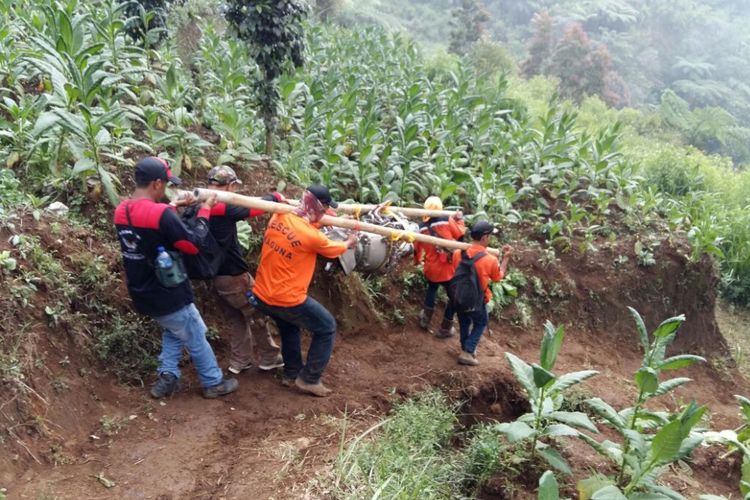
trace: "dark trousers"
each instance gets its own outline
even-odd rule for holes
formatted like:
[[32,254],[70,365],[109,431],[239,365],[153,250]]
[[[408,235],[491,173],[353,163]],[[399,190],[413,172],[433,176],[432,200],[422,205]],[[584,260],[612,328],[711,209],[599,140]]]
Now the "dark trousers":
[[485,303],[479,310],[467,313],[458,313],[458,319],[460,330],[460,337],[461,347],[463,351],[473,354],[485,329],[488,324],[488,313]]
[[[432,282],[428,280],[424,303],[424,307],[428,309],[435,309],[437,293],[440,286],[444,288],[447,295],[448,289],[448,281],[444,282]],[[454,311],[450,300],[449,298],[444,313],[444,321],[452,321],[454,317]]]
[[[257,309],[273,318],[278,326],[282,344],[281,351],[284,362],[284,376],[291,379],[299,377],[304,381],[313,384],[318,382],[330,359],[333,349],[336,331],[336,323],[335,319],[328,310],[309,296],[302,304],[292,307],[282,307],[265,304],[259,298]],[[307,360],[303,365],[301,347],[301,328],[307,328],[312,334],[312,340],[307,355]]]

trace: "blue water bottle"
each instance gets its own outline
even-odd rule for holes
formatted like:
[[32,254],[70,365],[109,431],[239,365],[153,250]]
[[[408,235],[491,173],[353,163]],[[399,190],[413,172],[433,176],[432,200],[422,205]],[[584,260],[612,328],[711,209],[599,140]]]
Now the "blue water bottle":
[[258,303],[257,299],[251,291],[247,291],[245,295],[247,299],[248,303],[254,307],[258,305]]
[[156,261],[159,268],[166,270],[173,268],[174,263],[170,255],[166,251],[164,246],[158,246],[157,249],[157,256]]

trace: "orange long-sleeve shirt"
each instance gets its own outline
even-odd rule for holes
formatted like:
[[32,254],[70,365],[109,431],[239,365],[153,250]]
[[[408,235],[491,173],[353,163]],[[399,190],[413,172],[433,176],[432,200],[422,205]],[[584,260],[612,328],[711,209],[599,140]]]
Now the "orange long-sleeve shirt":
[[[490,281],[497,282],[502,280],[504,276],[500,269],[499,260],[494,256],[488,253],[475,262],[475,268],[476,268],[480,286],[484,292],[486,304],[492,299],[492,293],[489,285]],[[478,244],[473,244],[465,251],[470,258],[481,252],[486,252],[486,248]],[[452,270],[454,273],[461,260],[461,250],[456,250],[453,255],[452,264]]]
[[255,278],[254,294],[266,304],[283,307],[292,307],[303,303],[307,297],[307,292],[315,269],[317,254],[329,258],[336,258],[347,250],[347,243],[332,241],[305,219],[294,214],[282,214],[276,213],[270,220],[264,236],[259,266]]
[[[451,253],[438,250],[435,245],[418,242],[414,242],[414,262],[417,266],[424,256],[424,274],[427,280],[436,283],[444,282],[450,280],[454,272],[454,268],[451,262]],[[458,220],[452,217],[442,217],[444,218],[432,219],[420,228],[420,234],[431,235],[430,226],[435,234],[434,236],[454,241],[458,240],[464,235],[465,229],[465,225],[463,220]]]

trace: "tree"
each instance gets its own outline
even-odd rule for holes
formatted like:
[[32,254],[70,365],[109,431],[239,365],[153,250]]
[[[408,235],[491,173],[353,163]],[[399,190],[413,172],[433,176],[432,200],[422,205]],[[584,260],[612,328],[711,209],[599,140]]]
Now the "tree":
[[485,30],[486,23],[489,21],[490,17],[484,6],[480,0],[460,0],[458,8],[454,9],[454,19],[451,23],[452,28],[450,36],[450,40],[449,51],[461,55],[466,54],[474,43],[479,40]]
[[554,18],[546,11],[535,14],[532,20],[534,28],[534,34],[528,45],[528,58],[523,62],[522,67],[523,74],[528,77],[546,73],[549,66],[554,49],[555,43],[553,30]]
[[259,108],[266,130],[265,154],[270,155],[273,150],[273,136],[278,120],[278,108],[279,102],[278,77],[291,67],[300,67],[304,61],[304,34],[303,23],[309,10],[308,4],[303,0],[229,0],[225,17],[236,36],[247,43],[251,54],[260,69],[261,79],[257,82],[256,93]]

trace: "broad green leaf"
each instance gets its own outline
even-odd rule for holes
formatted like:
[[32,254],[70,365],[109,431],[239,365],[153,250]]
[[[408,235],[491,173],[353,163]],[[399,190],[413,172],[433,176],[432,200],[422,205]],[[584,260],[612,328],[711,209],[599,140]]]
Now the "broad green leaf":
[[658,380],[656,372],[651,367],[641,367],[635,375],[635,381],[640,391],[645,394],[652,394],[658,389]]
[[557,481],[552,471],[546,471],[541,477],[539,481],[538,500],[559,500],[559,489]]
[[38,137],[44,134],[49,131],[49,129],[58,125],[60,120],[56,113],[52,112],[45,112],[40,114],[38,118],[32,131],[32,136]]
[[601,474],[597,474],[586,479],[578,481],[576,484],[576,489],[579,495],[579,500],[590,500],[594,493],[602,489],[607,486],[614,486],[614,481]]
[[622,460],[622,450],[619,444],[606,440],[600,443],[586,434],[579,433],[578,437],[601,455],[616,463],[620,463]]
[[743,496],[743,498],[750,494],[750,457],[746,453],[743,457],[743,461],[741,467],[741,476],[740,491]]
[[697,362],[702,362],[706,360],[703,357],[695,355],[678,355],[666,359],[658,368],[665,371],[670,370],[678,369],[690,366]]
[[625,496],[620,489],[613,485],[609,485],[602,488],[598,490],[591,496],[591,500],[629,500]]
[[654,397],[660,396],[665,394],[680,386],[685,384],[691,381],[691,378],[681,377],[671,379],[667,380],[661,383],[653,394]]
[[658,338],[665,337],[675,332],[681,325],[685,320],[685,315],[679,315],[668,319],[663,321],[657,328],[653,333],[653,337]]
[[555,380],[555,375],[537,364],[532,364],[532,370],[534,382],[537,388],[545,388],[549,384]]
[[699,495],[699,500],[727,500],[727,498],[723,496],[719,496],[710,494]]
[[76,162],[72,170],[72,175],[78,175],[95,170],[96,168],[94,161],[87,157],[83,157]]
[[552,370],[556,362],[565,334],[563,325],[556,328],[548,319],[544,326],[545,331],[543,336],[540,353],[540,365],[546,370]]
[[538,395],[538,391],[534,381],[534,375],[532,367],[524,361],[511,353],[506,352],[505,354],[506,358],[511,366],[511,369],[515,377],[526,391],[530,399],[536,399]]
[[[636,327],[639,337],[644,353],[648,353],[650,346],[649,338],[647,330],[643,319],[639,313],[633,307],[627,307],[636,324]],[[637,254],[640,252],[636,252]]]
[[550,391],[553,392],[561,392],[572,386],[580,383],[587,379],[596,375],[600,372],[593,370],[586,370],[584,371],[572,372],[557,377],[556,382],[551,386]]
[[545,435],[556,437],[576,437],[580,434],[577,430],[570,426],[565,424],[551,424],[547,426],[544,432]]
[[531,437],[536,432],[530,426],[524,423],[515,421],[517,422],[503,423],[497,424],[495,428],[497,431],[503,433],[511,444]]
[[588,430],[597,434],[598,431],[596,427],[585,413],[579,412],[556,411],[549,414],[548,418],[574,427]]
[[675,420],[660,429],[654,437],[651,446],[651,458],[660,464],[668,463],[675,460],[679,457],[679,453],[684,435],[682,431],[682,424],[679,420]]
[[605,420],[617,429],[623,429],[625,426],[625,422],[613,407],[601,399],[599,398],[592,398],[585,401],[585,402],[597,415]]
[[739,402],[742,414],[744,418],[746,424],[750,424],[750,399],[744,397],[740,395],[734,395],[735,399]]
[[572,473],[566,460],[553,448],[538,441],[537,444],[537,451],[545,460],[552,467],[566,475],[571,475]]

